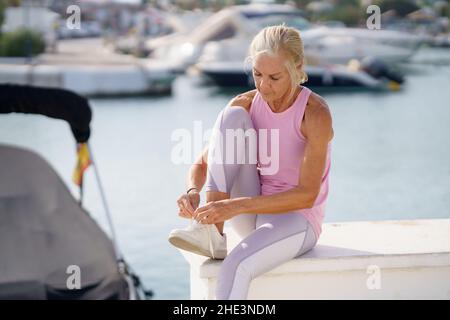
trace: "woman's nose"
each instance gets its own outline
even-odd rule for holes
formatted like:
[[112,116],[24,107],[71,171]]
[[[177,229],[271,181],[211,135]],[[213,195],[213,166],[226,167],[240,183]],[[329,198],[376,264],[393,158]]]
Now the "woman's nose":
[[263,79],[260,79],[259,84],[260,90],[264,92],[264,91],[268,90],[266,91],[270,90],[270,85],[268,81]]

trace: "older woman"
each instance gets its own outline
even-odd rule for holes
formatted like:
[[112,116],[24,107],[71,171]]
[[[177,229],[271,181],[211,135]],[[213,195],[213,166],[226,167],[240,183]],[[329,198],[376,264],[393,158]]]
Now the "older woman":
[[[218,279],[216,299],[245,299],[252,279],[291,259],[301,255],[314,247],[320,235],[328,191],[328,181],[330,166],[331,141],[333,137],[332,120],[328,106],[322,98],[302,85],[307,79],[304,69],[303,44],[298,30],[283,25],[265,28],[256,35],[251,44],[249,52],[253,67],[252,71],[256,89],[237,96],[221,111],[215,124],[209,146],[190,169],[187,192],[178,199],[179,215],[183,217],[195,218],[198,222],[186,229],[172,231],[168,240],[174,245],[182,249],[217,259],[224,259]],[[224,221],[229,221],[234,229],[241,238],[241,242],[227,255],[226,236],[223,232]],[[206,181],[206,206],[198,207],[200,200],[199,193]],[[244,138],[243,143],[234,143],[241,133]],[[254,152],[258,161],[250,161]],[[257,138],[257,145],[252,139]]]

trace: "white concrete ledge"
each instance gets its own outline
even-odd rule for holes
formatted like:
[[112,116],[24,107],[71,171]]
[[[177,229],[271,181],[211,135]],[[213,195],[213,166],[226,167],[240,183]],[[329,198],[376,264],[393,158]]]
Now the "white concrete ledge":
[[[356,222],[324,224],[322,234],[316,247],[304,255],[288,262],[253,280],[249,292],[248,299],[450,299],[450,219],[434,219],[432,220],[413,220]],[[180,250],[190,265],[191,299],[214,299],[214,293],[217,277],[222,261],[209,259]],[[229,252],[240,240],[227,228]]]

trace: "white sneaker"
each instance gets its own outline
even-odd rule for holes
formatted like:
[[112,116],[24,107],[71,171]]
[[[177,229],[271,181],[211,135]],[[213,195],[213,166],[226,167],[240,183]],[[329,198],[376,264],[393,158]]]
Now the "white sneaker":
[[178,248],[215,259],[225,259],[227,252],[226,234],[221,235],[214,224],[202,224],[194,222],[191,225],[184,229],[175,229],[170,232],[168,240],[173,245]]

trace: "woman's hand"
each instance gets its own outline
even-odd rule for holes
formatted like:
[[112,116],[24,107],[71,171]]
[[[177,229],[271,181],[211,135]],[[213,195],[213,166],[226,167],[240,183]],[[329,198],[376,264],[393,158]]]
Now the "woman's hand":
[[214,224],[222,222],[226,220],[230,219],[239,214],[239,212],[231,199],[225,199],[227,200],[214,201],[210,202],[203,206],[194,211],[195,219],[200,223],[205,224]]
[[200,195],[198,191],[194,189],[195,190],[190,190],[188,194],[184,194],[178,198],[177,202],[179,209],[179,216],[183,217],[184,218],[195,218],[195,216],[194,212],[197,208],[200,202]]

